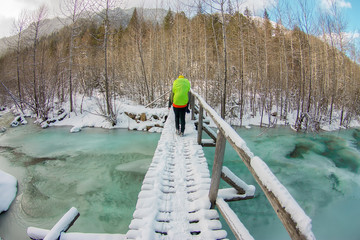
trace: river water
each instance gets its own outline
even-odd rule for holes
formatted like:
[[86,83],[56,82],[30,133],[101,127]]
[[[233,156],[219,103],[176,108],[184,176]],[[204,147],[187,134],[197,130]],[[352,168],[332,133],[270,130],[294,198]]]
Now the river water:
[[[31,124],[10,129],[0,136],[0,169],[13,175],[18,179],[19,185],[16,199],[7,212],[0,215],[0,237],[6,240],[27,240],[26,227],[31,226],[50,229],[72,205],[82,214],[70,230],[72,232],[125,233],[131,220],[143,179],[161,134],[122,130],[111,130],[88,128],[77,134],[68,133],[70,128],[62,127],[51,128],[44,130]],[[360,177],[359,173],[360,159],[360,130],[346,130],[318,135],[308,134],[297,134],[286,128],[280,127],[274,129],[253,128],[249,129],[238,129],[239,134],[244,138],[251,150],[265,161],[313,221],[313,231],[317,239],[336,240],[341,239],[360,240]],[[256,240],[275,240],[290,239],[268,202],[237,154],[227,145],[224,165],[228,167],[238,176],[247,182],[257,187],[255,199],[229,203]],[[204,151],[211,168],[215,148],[205,148]],[[223,182],[221,187],[229,187]],[[233,239],[229,230],[229,239]]]
[[[249,129],[242,128],[237,130],[254,154],[262,158],[281,182],[288,190],[312,220],[313,231],[317,239],[324,240],[360,240],[360,168],[360,131],[355,129],[336,132],[316,134],[298,134],[284,127],[279,127],[272,129],[255,128]],[[228,167],[238,176],[246,182],[256,186],[256,194],[254,199],[230,203],[232,207],[254,238],[260,240],[281,240],[290,238],[265,196],[235,151],[227,143],[224,165]],[[214,148],[206,148],[205,153],[211,168],[214,152]],[[221,182],[221,188],[230,187],[225,183]]]
[[123,130],[111,130],[88,128],[77,134],[69,133],[70,128],[61,127],[51,128],[44,130],[30,124],[9,130],[0,137],[0,169],[13,175],[18,179],[19,184],[17,198],[11,206],[9,211],[0,215],[0,237],[6,240],[16,240],[29,239],[26,234],[27,227],[31,226],[49,229],[73,206],[77,208],[81,215],[71,229],[72,232],[105,233],[126,233],[133,214],[143,178],[152,159],[160,134]]

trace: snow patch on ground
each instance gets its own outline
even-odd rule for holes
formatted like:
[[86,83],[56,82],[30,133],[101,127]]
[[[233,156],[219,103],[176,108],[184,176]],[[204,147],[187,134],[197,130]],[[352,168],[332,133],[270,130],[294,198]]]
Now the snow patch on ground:
[[70,132],[75,133],[80,132],[82,128],[91,127],[96,127],[109,129],[122,128],[133,130],[156,132],[161,132],[169,112],[167,108],[159,108],[153,109],[142,106],[126,100],[117,100],[116,105],[117,112],[116,119],[117,123],[113,126],[110,121],[108,121],[100,111],[99,98],[95,97],[77,97],[77,102],[81,102],[81,105],[75,105],[75,112],[70,112],[66,104],[59,107],[49,114],[50,116],[48,120],[41,123],[41,127],[45,128],[53,126],[72,126]]
[[11,204],[12,203],[16,196],[17,190],[17,182],[16,178],[11,175],[0,170],[0,213],[8,210]]
[[[165,120],[169,112],[168,108],[147,108],[143,106],[126,99],[117,99],[114,104],[117,112],[116,116],[117,124],[114,126],[104,117],[100,110],[105,108],[103,96],[100,94],[94,97],[88,97],[78,94],[74,99],[74,112],[70,113],[69,103],[55,104],[56,106],[49,114],[49,119],[43,122],[39,122],[43,128],[54,126],[72,126],[71,132],[75,133],[86,127],[98,127],[110,129],[115,128],[123,128],[131,130],[147,131],[152,132],[162,132]],[[295,125],[297,117],[297,111],[289,112],[286,119],[280,119],[279,115],[275,107],[273,107],[273,116],[268,117],[268,114],[264,114],[262,120],[260,112],[254,113],[251,111],[246,111],[241,122],[239,117],[228,118],[224,119],[232,126],[242,126],[249,129],[252,126],[260,126],[260,122],[264,126],[280,125],[291,126]],[[340,123],[340,111],[334,110],[331,125],[327,119],[320,122],[320,129],[324,131],[335,131],[344,128]],[[22,125],[27,123],[24,117],[35,117],[29,110],[25,110],[23,115],[14,106],[10,109],[4,108],[0,115],[12,111],[16,116],[12,124]],[[347,126],[353,128],[360,128],[360,117],[356,115]],[[210,122],[210,127],[217,127],[210,118],[205,116]],[[215,112],[220,112],[220,106],[215,108]],[[141,114],[146,118],[140,118]]]
[[[230,125],[237,126],[242,126],[249,129],[253,126],[260,126],[261,120],[261,115],[258,111],[255,115],[249,114],[245,114],[243,118],[242,123],[239,118],[226,118],[226,120]],[[296,112],[289,112],[286,120],[281,119],[277,116],[271,116],[269,121],[269,114],[264,114],[262,121],[263,126],[268,126],[270,121],[270,125],[290,126],[294,126],[296,122],[297,114]],[[327,121],[323,120],[320,124],[320,129],[324,131],[336,131],[340,129],[344,129],[344,127],[340,125],[340,113],[335,111],[334,111],[332,123],[331,124]],[[353,128],[360,128],[360,117],[357,116],[352,119],[348,127]]]

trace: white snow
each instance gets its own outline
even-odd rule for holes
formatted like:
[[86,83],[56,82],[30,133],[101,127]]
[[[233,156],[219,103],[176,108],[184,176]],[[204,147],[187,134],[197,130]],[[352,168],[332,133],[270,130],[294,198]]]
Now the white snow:
[[51,230],[49,230],[33,227],[28,227],[27,232],[28,236],[32,239],[36,239],[53,240],[57,239],[66,240],[85,240],[83,239],[90,240],[121,240],[125,239],[125,235],[121,234],[107,234],[73,233],[64,233],[69,227],[72,222],[76,219],[79,214],[78,210],[74,207],[72,207],[55,225]]
[[222,214],[235,233],[243,240],[254,240],[254,239],[248,231],[247,229],[239,219],[237,215],[232,210],[226,202],[221,198],[217,198],[216,202],[219,209],[222,213]]
[[16,196],[17,190],[17,182],[16,178],[11,175],[0,170],[0,213],[8,210],[11,204],[12,203]]
[[239,178],[227,168],[228,167],[223,166],[222,171],[224,174],[226,176],[233,180],[237,186],[238,186],[245,190],[245,195],[248,196],[254,196],[255,192],[255,186],[246,184],[244,181]]
[[71,128],[70,132],[72,133],[76,133],[81,131],[81,127],[77,126],[75,126]]
[[[344,127],[340,125],[340,113],[334,110],[332,123],[330,124],[324,118],[320,123],[320,129],[324,131],[335,131],[344,128]],[[261,115],[258,111],[257,113],[253,115],[248,113],[244,115],[241,125],[249,130],[252,126],[260,126],[261,120]],[[276,125],[287,126],[294,126],[296,122],[296,112],[289,112],[286,121],[277,117],[271,116],[271,123],[275,122]],[[349,125],[350,128],[356,128],[360,127],[360,117],[353,117]],[[240,118],[228,118],[225,120],[231,124],[231,125],[236,126],[240,126]],[[269,123],[269,119],[267,114],[264,114],[262,122],[263,126],[267,126]]]
[[[149,128],[151,132],[161,132],[161,128],[164,124],[163,121],[168,112],[168,108],[156,109],[144,108],[143,106],[129,105],[125,104],[121,104],[120,107],[121,111],[117,116],[117,124],[113,127],[103,116],[99,115],[96,111],[96,106],[90,105],[88,109],[81,114],[72,113],[61,121],[57,121],[54,123],[48,124],[48,126],[74,126],[71,128],[71,132],[79,132],[82,128],[87,127],[98,127],[111,129],[112,128],[126,128],[130,130],[136,130],[145,131]],[[130,114],[137,116],[139,116],[144,113],[146,117],[146,121],[142,121],[139,119],[135,120],[129,117]]]
[[[85,240],[83,239],[90,240],[123,240],[125,239],[125,235],[121,234],[100,234],[80,233],[76,233],[70,232],[72,233],[66,233],[62,232],[61,235],[61,240]],[[27,231],[28,236],[32,238],[33,239],[44,239],[44,238],[50,231],[51,230],[41,229],[42,228],[29,227]]]
[[226,232],[221,229],[221,224],[218,220],[218,214],[215,210],[211,210],[208,195],[211,180],[205,157],[201,146],[197,144],[197,135],[194,125],[187,114],[185,137],[176,136],[175,132],[174,115],[172,110],[160,139],[151,164],[143,182],[142,188],[139,194],[135,212],[126,236],[131,239],[193,239],[191,232],[198,232],[197,239],[216,239],[226,237]]
[[44,239],[45,240],[53,240],[58,239],[61,233],[67,230],[76,218],[78,217],[79,213],[77,209],[73,207],[55,224],[55,225],[46,236]]
[[[116,106],[117,112],[116,116],[117,124],[114,126],[104,117],[100,110],[99,103],[102,101],[101,96],[97,97],[87,97],[77,96],[75,99],[75,111],[69,114],[69,108],[66,103],[64,106],[60,106],[50,114],[50,119],[40,124],[44,128],[55,126],[72,126],[70,132],[75,133],[80,132],[82,128],[91,127],[96,127],[109,129],[118,128],[123,128],[131,130],[147,131],[152,132],[161,132],[164,124],[165,118],[168,114],[168,108],[146,108],[141,105],[137,105],[133,102],[122,100],[116,100]],[[139,117],[142,115],[146,116],[146,120]],[[57,112],[61,109],[66,110],[64,111]],[[130,118],[131,115],[135,119]]]
[[28,123],[24,116],[22,115],[16,117],[15,118],[11,124],[12,127],[16,127],[20,125],[26,125]]

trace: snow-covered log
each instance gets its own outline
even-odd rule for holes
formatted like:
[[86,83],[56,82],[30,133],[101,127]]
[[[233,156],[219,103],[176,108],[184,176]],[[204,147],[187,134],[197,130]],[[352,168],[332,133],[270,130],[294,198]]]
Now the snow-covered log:
[[[87,233],[61,233],[59,240],[123,240],[125,239],[125,235],[121,234],[107,234]],[[41,228],[29,227],[27,232],[29,237],[32,239],[36,239],[36,240],[40,239],[44,239],[46,235],[50,232],[50,230],[42,229]]]
[[254,240],[254,239],[250,234],[246,228],[239,219],[226,202],[222,198],[218,198],[216,202],[217,202],[217,206],[219,210],[231,229],[237,239],[244,240]]
[[72,207],[55,225],[50,231],[49,231],[42,229],[35,228],[29,227],[27,231],[28,236],[32,239],[39,240],[41,239],[46,240],[55,240],[59,239],[62,233],[67,231],[70,228],[80,215],[78,211],[75,207]]
[[255,186],[246,184],[246,183],[239,178],[232,172],[227,167],[223,167],[222,170],[222,174],[221,176],[224,181],[225,181],[235,189],[236,189],[239,194],[244,194],[248,197],[254,196],[255,190]]
[[15,117],[16,118],[12,121],[11,125],[12,127],[16,127],[20,125],[26,125],[28,123],[23,115],[22,115]]

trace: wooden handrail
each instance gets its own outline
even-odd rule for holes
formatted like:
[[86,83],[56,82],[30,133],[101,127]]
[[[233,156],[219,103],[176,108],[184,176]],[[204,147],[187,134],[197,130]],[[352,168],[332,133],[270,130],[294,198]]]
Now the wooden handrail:
[[279,181],[266,164],[258,157],[254,156],[254,155],[247,146],[245,142],[228,123],[217,114],[216,111],[209,106],[202,97],[192,90],[191,89],[192,109],[194,109],[194,101],[196,98],[201,109],[202,107],[212,119],[216,125],[219,131],[217,137],[214,163],[212,173],[212,177],[209,195],[209,199],[213,207],[216,203],[223,160],[226,140],[230,143],[233,148],[238,154],[253,176],[256,181],[259,185],[292,239],[316,239],[311,229],[311,220],[286,189]]
[[30,238],[40,240],[40,239],[47,240],[56,240],[61,239],[61,234],[65,232],[72,226],[79,216],[80,214],[76,208],[72,207],[54,226],[50,231],[49,231],[42,229],[34,228],[30,227],[27,229],[27,233]]
[[166,92],[153,101],[146,105],[145,108],[146,108],[153,104],[167,94],[168,94],[172,91],[170,90]]

